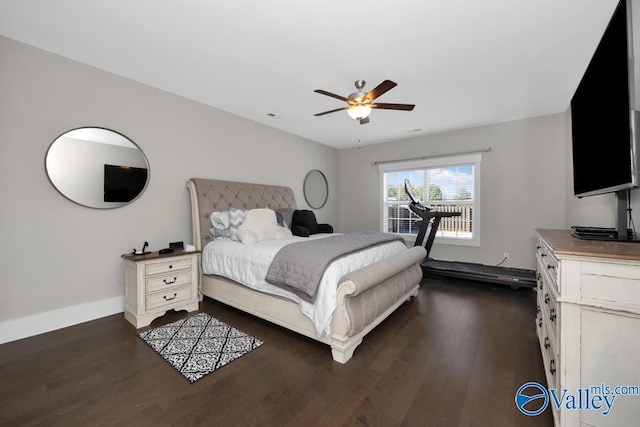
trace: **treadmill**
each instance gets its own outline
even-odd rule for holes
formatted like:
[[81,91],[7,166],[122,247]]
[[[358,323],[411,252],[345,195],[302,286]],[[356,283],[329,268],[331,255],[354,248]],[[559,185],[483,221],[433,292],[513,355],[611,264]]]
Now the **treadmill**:
[[460,212],[440,212],[432,209],[422,204],[414,191],[409,180],[405,178],[404,183],[405,191],[411,200],[410,210],[421,218],[418,222],[419,230],[414,246],[424,246],[427,252],[427,257],[421,264],[424,277],[456,278],[510,286],[514,290],[521,288],[536,288],[536,276],[534,270],[487,265],[467,262],[438,260],[428,257],[433,244],[442,218],[460,216]]

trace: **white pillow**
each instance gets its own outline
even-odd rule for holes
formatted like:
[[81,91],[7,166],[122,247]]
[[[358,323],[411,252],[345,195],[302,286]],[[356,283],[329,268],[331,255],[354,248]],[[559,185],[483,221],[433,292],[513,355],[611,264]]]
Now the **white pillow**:
[[225,211],[221,212],[212,212],[210,216],[212,226],[217,228],[224,229],[229,228],[229,211]]
[[223,212],[211,212],[210,218],[212,226],[210,229],[211,234],[216,238],[227,239],[231,238],[230,234],[229,211],[225,211]]
[[252,209],[247,212],[242,225],[238,231],[238,236],[241,242],[245,244],[251,244],[267,240],[284,239],[288,239],[292,237],[290,230],[277,225],[276,215],[274,211],[270,209]]

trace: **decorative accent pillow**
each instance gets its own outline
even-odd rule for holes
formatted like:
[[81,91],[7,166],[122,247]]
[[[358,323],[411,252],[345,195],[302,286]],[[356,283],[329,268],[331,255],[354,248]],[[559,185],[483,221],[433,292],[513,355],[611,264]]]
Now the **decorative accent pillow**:
[[303,227],[308,230],[309,234],[316,234],[317,232],[318,224],[314,212],[310,210],[296,210],[293,214],[293,225]]
[[241,241],[238,235],[238,231],[244,222],[247,211],[248,210],[236,208],[231,207],[229,211],[229,221],[230,239],[236,241]]
[[229,211],[222,212],[212,212],[210,216],[212,226],[209,231],[215,238],[224,239],[230,239],[229,216]]
[[253,244],[261,241],[281,239],[288,239],[292,237],[291,231],[283,227],[278,226],[276,220],[276,215],[274,211],[270,209],[252,209],[247,212],[243,223],[238,232],[238,236],[241,242],[245,244]]
[[302,237],[307,237],[310,235],[320,233],[333,233],[333,227],[328,224],[318,224],[314,212],[309,210],[295,210],[293,214],[291,229],[294,235]]

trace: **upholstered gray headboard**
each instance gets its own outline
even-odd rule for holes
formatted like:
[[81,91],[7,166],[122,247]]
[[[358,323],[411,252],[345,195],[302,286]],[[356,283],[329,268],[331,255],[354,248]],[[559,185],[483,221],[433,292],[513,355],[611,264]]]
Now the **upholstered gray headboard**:
[[293,191],[290,187],[199,178],[191,178],[186,184],[191,196],[192,228],[193,244],[200,250],[213,239],[209,231],[211,226],[210,213],[217,211],[225,211],[232,207],[245,209],[266,208],[274,209],[281,208],[296,208],[296,203]]

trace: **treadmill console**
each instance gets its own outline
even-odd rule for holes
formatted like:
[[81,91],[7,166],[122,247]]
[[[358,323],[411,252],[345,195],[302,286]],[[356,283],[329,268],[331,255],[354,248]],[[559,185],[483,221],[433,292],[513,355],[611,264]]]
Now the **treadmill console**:
[[430,211],[431,209],[420,202],[418,197],[415,193],[413,187],[408,179],[404,179],[404,185],[405,191],[410,198],[412,202],[412,206],[422,211]]

